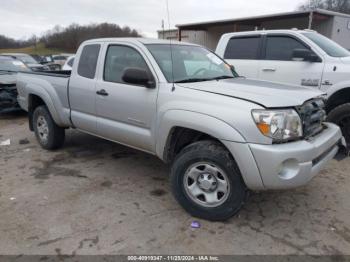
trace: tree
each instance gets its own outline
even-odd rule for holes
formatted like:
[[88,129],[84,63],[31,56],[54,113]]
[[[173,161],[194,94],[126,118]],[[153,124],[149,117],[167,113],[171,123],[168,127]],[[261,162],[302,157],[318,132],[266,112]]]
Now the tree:
[[39,39],[36,35],[32,35],[28,40],[17,40],[1,35],[0,36],[0,49],[5,48],[16,48],[32,46],[36,47],[38,43],[42,43],[49,48],[56,48],[65,50],[69,52],[75,52],[81,43],[86,40],[95,38],[118,37],[138,37],[142,36],[135,30],[127,26],[121,27],[116,24],[107,23],[84,25],[74,24],[74,23],[65,28],[57,25],[50,30],[46,31],[43,36]]
[[36,49],[37,48],[38,38],[34,33],[30,38],[26,41],[28,45],[36,47],[34,48]]
[[48,31],[39,41],[44,43],[46,47],[63,49],[68,51],[75,52],[76,50],[83,41],[95,38],[118,37],[139,37],[140,35],[136,30],[131,28],[127,26],[121,28],[119,25],[107,23],[103,23],[99,24],[94,24],[86,25],[72,24],[65,28],[60,27],[56,26],[53,30]]
[[309,0],[297,8],[300,10],[313,10],[319,8],[319,9],[323,9],[333,11],[350,14],[350,1],[348,0]]

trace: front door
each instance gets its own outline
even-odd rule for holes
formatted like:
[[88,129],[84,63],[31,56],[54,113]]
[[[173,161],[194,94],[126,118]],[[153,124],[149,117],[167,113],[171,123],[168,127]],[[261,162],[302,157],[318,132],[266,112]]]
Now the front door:
[[138,68],[146,70],[153,78],[154,74],[151,71],[148,63],[137,47],[120,44],[106,45],[106,55],[104,63],[104,67],[96,84],[96,103],[97,125],[98,133],[105,138],[140,149],[147,151],[154,151],[155,145],[155,138],[152,134],[156,133],[152,129],[155,125],[156,118],[157,88],[147,88],[143,86],[129,84],[123,81],[122,76],[126,68]]
[[320,88],[322,78],[322,74],[324,66],[324,62],[315,62],[303,61],[293,58],[293,51],[296,49],[311,49],[299,40],[289,36],[283,35],[269,35],[266,37],[265,52],[261,61],[259,73],[259,79],[268,81],[291,84],[294,85],[299,85],[317,88]]

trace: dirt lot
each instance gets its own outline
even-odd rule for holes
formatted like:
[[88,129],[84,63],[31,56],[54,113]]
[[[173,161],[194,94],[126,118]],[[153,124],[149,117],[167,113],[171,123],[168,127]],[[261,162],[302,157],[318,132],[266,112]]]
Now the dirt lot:
[[200,220],[201,229],[191,229],[190,224],[194,219],[184,212],[175,201],[170,193],[167,179],[168,167],[155,157],[75,131],[68,131],[64,149],[54,152],[43,151],[37,144],[33,134],[29,132],[25,115],[19,114],[0,118],[0,142],[11,138],[11,146],[0,146],[0,254],[178,254],[350,254],[350,159],[335,160],[317,177],[306,187],[284,192],[252,193],[248,202],[239,215],[224,223],[214,223]]

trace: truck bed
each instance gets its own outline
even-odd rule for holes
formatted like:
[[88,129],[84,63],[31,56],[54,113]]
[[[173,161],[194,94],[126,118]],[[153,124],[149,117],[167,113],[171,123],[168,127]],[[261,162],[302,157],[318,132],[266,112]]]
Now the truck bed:
[[40,96],[49,106],[52,105],[51,111],[56,122],[62,126],[68,126],[70,123],[70,111],[68,93],[68,88],[71,72],[69,71],[47,71],[43,72],[19,72],[17,76],[18,102],[24,110],[28,111],[28,100],[30,94]]
[[69,70],[63,70],[59,71],[45,71],[41,72],[27,71],[19,72],[22,74],[27,74],[40,75],[49,76],[58,77],[62,77],[66,78],[70,77],[71,73],[71,71]]

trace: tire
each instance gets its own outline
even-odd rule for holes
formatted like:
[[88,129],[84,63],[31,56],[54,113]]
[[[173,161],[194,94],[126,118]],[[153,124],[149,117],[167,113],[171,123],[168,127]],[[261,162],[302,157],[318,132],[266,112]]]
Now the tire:
[[[175,198],[184,209],[193,216],[212,221],[224,221],[236,214],[242,207],[248,195],[248,191],[240,173],[238,166],[227,150],[220,144],[214,141],[198,141],[186,147],[176,156],[171,169],[170,179],[172,191]],[[224,194],[225,189],[220,192],[221,188],[226,188],[227,192]],[[200,194],[202,190],[203,195]]]
[[65,129],[60,127],[55,123],[50,114],[46,106],[40,106],[35,109],[32,117],[33,125],[35,134],[38,141],[42,148],[49,150],[54,150],[59,148],[63,145],[65,138]]
[[350,146],[350,103],[346,103],[338,106],[331,111],[328,115],[327,120],[330,122],[337,124],[341,129],[344,137],[345,137],[348,147]]

